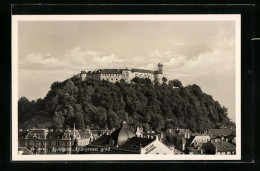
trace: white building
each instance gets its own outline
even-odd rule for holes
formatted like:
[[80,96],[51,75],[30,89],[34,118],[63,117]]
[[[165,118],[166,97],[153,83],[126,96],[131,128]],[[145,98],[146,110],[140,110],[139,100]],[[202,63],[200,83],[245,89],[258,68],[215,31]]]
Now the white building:
[[159,63],[158,66],[158,70],[154,71],[141,69],[134,69],[134,68],[130,70],[131,69],[97,69],[99,70],[84,72],[86,71],[81,71],[80,76],[82,80],[86,80],[87,78],[91,78],[97,80],[105,80],[109,81],[113,83],[123,80],[128,83],[135,77],[144,78],[148,78],[153,82],[157,79],[160,84],[164,81],[162,81],[163,75],[163,65]]

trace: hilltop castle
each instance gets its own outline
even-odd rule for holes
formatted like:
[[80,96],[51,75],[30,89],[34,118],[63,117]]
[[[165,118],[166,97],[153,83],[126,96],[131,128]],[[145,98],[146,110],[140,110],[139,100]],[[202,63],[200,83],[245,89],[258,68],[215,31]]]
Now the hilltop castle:
[[85,71],[81,71],[80,76],[82,80],[86,80],[87,78],[91,78],[97,80],[106,80],[114,83],[123,79],[125,82],[129,83],[135,77],[144,78],[148,78],[153,82],[157,79],[160,84],[162,83],[163,73],[163,65],[159,63],[158,66],[158,70],[154,71],[141,69],[130,69],[132,70],[125,68],[127,69],[98,69],[94,71],[90,71],[86,72]]

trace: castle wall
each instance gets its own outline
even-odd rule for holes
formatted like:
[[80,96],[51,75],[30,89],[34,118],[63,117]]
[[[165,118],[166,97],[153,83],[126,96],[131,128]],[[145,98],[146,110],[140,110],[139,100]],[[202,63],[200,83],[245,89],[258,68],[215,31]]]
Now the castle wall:
[[162,78],[163,78],[163,74],[154,74],[154,79],[158,79],[159,84],[162,84],[163,83]]
[[150,73],[135,72],[133,72],[133,73],[133,79],[134,77],[145,78],[149,78],[153,83],[154,79],[154,74]]
[[144,78],[148,78],[153,82],[156,80],[154,79],[158,79],[159,84],[162,84],[163,72],[163,66],[162,64],[158,64],[158,71],[154,71],[137,69],[127,70],[129,69],[124,70],[120,69],[111,69],[98,70],[91,72],[89,71],[86,75],[86,73],[84,70],[80,75],[82,80],[86,80],[87,78],[91,78],[95,80],[106,80],[111,82],[114,83],[123,79],[125,82],[129,83],[135,77]]
[[100,79],[101,80],[106,80],[114,83],[118,81],[119,82],[122,78],[123,80],[122,74],[101,74]]

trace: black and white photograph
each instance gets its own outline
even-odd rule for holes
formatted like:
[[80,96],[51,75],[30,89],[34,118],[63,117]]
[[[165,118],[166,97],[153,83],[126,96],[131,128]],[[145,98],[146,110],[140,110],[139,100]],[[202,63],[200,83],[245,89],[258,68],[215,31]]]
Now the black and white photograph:
[[232,14],[212,15],[12,15],[12,161],[50,161],[61,160],[68,161],[79,160],[83,161],[104,160],[241,160],[241,154],[241,40],[241,26],[240,15]]

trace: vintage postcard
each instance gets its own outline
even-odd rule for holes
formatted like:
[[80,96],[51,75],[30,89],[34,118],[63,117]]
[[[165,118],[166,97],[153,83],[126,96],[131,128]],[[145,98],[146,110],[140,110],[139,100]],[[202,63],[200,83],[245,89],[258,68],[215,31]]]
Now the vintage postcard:
[[12,15],[12,156],[12,161],[83,161],[108,160],[241,160],[241,26],[240,15],[230,15]]

